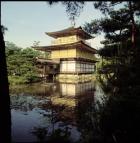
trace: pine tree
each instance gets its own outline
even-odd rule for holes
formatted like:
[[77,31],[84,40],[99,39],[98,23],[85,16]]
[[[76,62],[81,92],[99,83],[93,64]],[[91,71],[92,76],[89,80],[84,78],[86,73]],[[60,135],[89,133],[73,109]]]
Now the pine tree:
[[140,50],[140,22],[135,20],[140,14],[140,2],[134,2],[130,1],[125,3],[125,5],[117,10],[112,7],[122,2],[96,2],[95,7],[99,9],[108,16],[106,18],[94,21],[85,25],[85,30],[93,34],[94,32],[98,33],[104,31],[106,40],[102,42],[105,46],[97,52],[104,58],[105,62],[99,71],[100,74],[105,76],[106,80],[105,81],[100,78],[103,85],[107,92],[111,95],[108,100],[101,113],[100,122],[101,135],[102,134],[105,140],[104,142],[133,142],[140,141],[139,135],[140,123],[139,125],[140,115],[139,116],[140,108],[140,90],[139,92],[140,86],[140,64],[139,60]]

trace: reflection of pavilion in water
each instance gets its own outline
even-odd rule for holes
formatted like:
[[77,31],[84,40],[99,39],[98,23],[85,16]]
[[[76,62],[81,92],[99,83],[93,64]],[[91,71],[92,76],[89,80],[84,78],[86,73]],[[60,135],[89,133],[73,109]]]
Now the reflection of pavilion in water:
[[75,124],[77,119],[76,115],[76,111],[80,102],[80,104],[86,102],[87,100],[91,100],[89,101],[94,102],[94,100],[95,84],[92,82],[88,82],[84,83],[80,83],[76,84],[68,83],[61,83],[58,85],[59,91],[59,95],[57,91],[56,94],[52,95],[51,97],[51,101],[53,108],[55,111],[57,120],[64,121],[66,122],[67,121],[73,124]]
[[[100,98],[102,93],[99,87],[97,90],[97,85],[93,82],[88,82],[86,83],[76,83],[78,84],[65,83],[46,85],[40,86],[42,87],[35,95],[35,90],[39,89],[37,85],[32,88],[33,92],[24,89],[24,93],[22,93],[15,95],[11,96],[12,109],[12,113],[14,118],[13,123],[15,124],[13,130],[19,134],[19,131],[15,125],[21,123],[21,118],[16,118],[20,115],[25,121],[28,126],[29,127],[25,126],[20,132],[20,137],[26,137],[28,133],[27,134],[22,131],[28,128],[31,132],[33,129],[33,134],[39,138],[44,136],[44,139],[49,139],[49,134],[52,139],[57,132],[61,133],[56,135],[61,137],[61,134],[67,135],[67,138],[71,138],[77,141],[82,135],[85,136],[85,132],[87,135],[87,129],[91,131],[94,123],[95,117],[94,110],[96,102],[100,100],[96,98]],[[30,121],[31,119],[36,120],[37,124],[34,124],[34,122]],[[19,136],[16,138],[19,139]]]
[[76,103],[77,99],[79,96],[88,94],[89,92],[92,93],[90,92],[94,93],[95,89],[95,86],[93,82],[87,82],[83,83],[63,83],[59,84],[59,93],[60,91],[59,95],[55,96],[56,95],[52,96],[51,100],[52,99],[53,104],[63,105],[67,106],[72,107],[76,106]]

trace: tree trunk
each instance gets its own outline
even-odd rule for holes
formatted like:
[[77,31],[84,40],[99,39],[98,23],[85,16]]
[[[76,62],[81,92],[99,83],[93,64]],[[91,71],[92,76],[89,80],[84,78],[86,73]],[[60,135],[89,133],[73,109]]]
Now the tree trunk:
[[135,24],[134,15],[134,11],[132,7],[132,2],[130,0],[129,2],[130,16],[132,24],[132,34],[131,35],[132,47],[135,48],[135,31],[136,33],[135,28]]
[[1,112],[0,121],[1,119],[0,124],[0,143],[7,143],[11,142],[11,121],[10,104],[9,87],[8,83],[7,70],[6,62],[5,49],[5,44],[3,36],[2,30],[1,28],[0,35],[0,114]]

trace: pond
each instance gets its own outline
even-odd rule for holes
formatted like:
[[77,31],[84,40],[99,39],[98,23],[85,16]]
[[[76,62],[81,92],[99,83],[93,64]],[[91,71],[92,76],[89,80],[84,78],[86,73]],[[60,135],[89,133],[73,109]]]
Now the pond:
[[104,100],[104,96],[103,92],[98,84],[92,81],[93,82],[79,83],[75,84],[69,83],[56,83],[36,84],[12,87],[10,90],[11,103],[12,125],[12,142],[35,142],[39,141],[54,142],[59,142],[63,143],[64,142],[77,143],[86,140],[86,137],[90,138],[91,134],[91,131],[94,132],[94,127],[96,124],[96,116],[95,112],[99,110],[100,106]]

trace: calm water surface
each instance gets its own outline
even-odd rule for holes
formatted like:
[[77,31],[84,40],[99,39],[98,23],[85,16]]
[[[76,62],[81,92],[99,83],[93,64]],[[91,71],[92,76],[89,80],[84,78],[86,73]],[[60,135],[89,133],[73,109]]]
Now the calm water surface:
[[96,121],[95,112],[98,111],[104,99],[104,95],[98,84],[96,84],[93,82],[88,82],[84,83],[75,84],[61,83],[49,83],[44,85],[42,84],[36,84],[25,86],[20,86],[12,87],[10,91],[11,97],[11,102],[12,124],[12,142],[35,142],[39,141],[54,142],[59,142],[63,143],[64,142],[77,143],[87,139],[86,138],[91,136],[91,131],[94,132],[94,128]]

